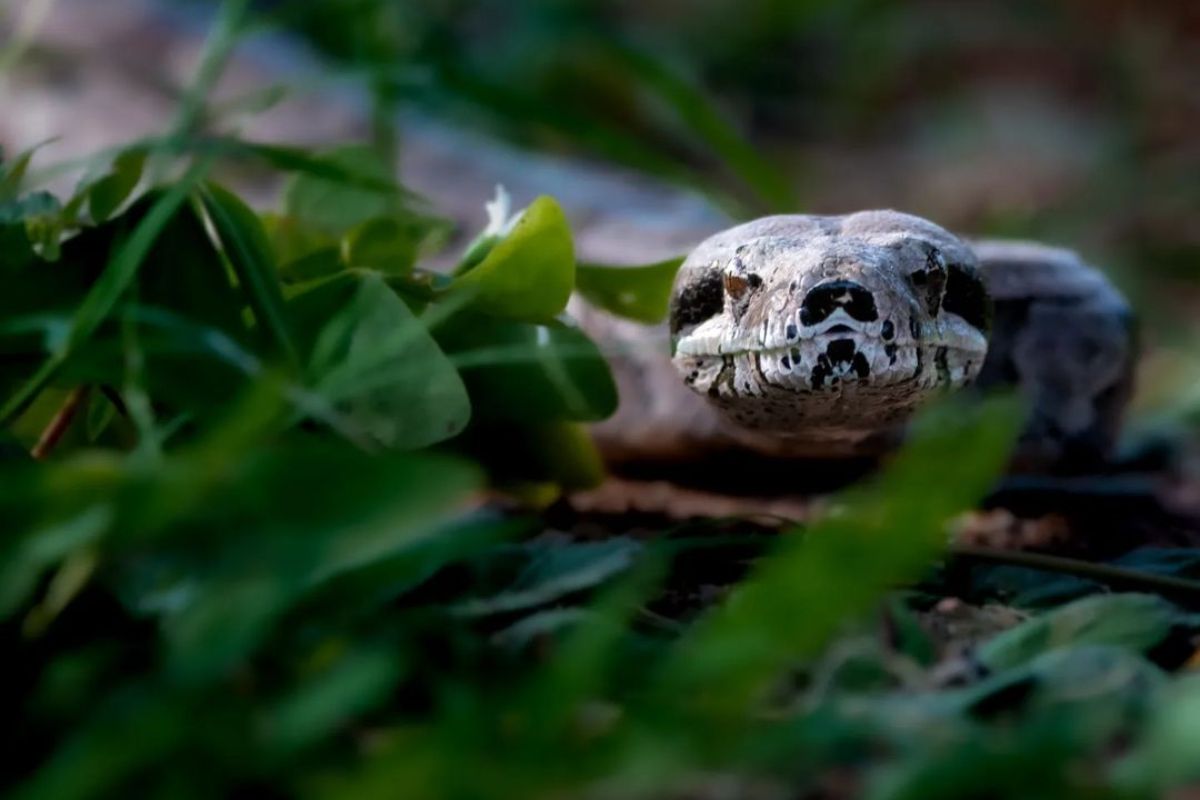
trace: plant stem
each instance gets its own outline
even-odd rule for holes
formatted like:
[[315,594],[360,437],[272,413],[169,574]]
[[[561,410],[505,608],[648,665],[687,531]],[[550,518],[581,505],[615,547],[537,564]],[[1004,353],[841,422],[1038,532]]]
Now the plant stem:
[[1115,588],[1151,590],[1164,595],[1172,595],[1194,599],[1200,596],[1200,581],[1171,576],[1157,575],[1141,571],[1058,556],[1036,553],[1004,550],[970,545],[953,545],[947,553],[953,558],[1029,568],[1070,575],[1103,583]]
[[218,19],[206,43],[194,80],[184,96],[174,124],[175,137],[183,137],[195,133],[201,121],[205,105],[209,95],[221,77],[241,31],[250,0],[227,0],[222,5]]
[[89,392],[89,386],[79,386],[72,390],[54,417],[43,431],[31,451],[32,457],[39,460],[45,459],[51,453],[70,427],[87,397]]

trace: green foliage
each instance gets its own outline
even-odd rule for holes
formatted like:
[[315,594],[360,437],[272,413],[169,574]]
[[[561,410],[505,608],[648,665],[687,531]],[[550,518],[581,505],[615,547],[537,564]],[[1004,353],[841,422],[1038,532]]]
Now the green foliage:
[[[563,315],[572,290],[607,311],[648,324],[663,319],[677,260],[623,270],[577,264],[563,211],[548,197],[481,233],[452,277],[422,268],[446,225],[394,179],[387,148],[348,147],[325,153],[219,136],[192,138],[247,4],[230,2],[172,136],[111,152],[66,201],[26,188],[31,152],[0,165],[0,421],[0,645],[6,659],[3,791],[14,797],[215,796],[499,798],[707,796],[717,778],[735,794],[846,795],[882,798],[1159,796],[1196,778],[1198,686],[1171,673],[1194,658],[1197,616],[1152,594],[1107,594],[1103,575],[1055,577],[1012,566],[968,569],[955,590],[967,601],[1004,600],[1030,613],[1020,625],[964,643],[935,637],[944,584],[932,574],[953,517],[978,502],[1002,468],[1018,417],[1004,400],[935,409],[876,477],[831,499],[807,526],[775,535],[736,519],[602,536],[524,507],[600,481],[604,468],[583,426],[613,413],[617,388],[598,347]],[[678,180],[696,182],[691,156],[717,160],[760,205],[789,205],[783,184],[667,56],[652,58],[603,26],[593,5],[522,4],[509,13],[570,24],[537,27],[529,41],[486,36],[494,61],[460,49],[453,25],[377,0],[271,4],[334,52],[369,59],[380,104],[399,92],[439,101],[380,66],[397,63],[405,30],[440,93],[522,133],[554,134]],[[208,178],[215,163],[249,159],[290,176],[277,209],[262,213]],[[1116,562],[1144,578],[1195,576],[1200,553],[1129,553]],[[729,19],[731,37],[768,31],[775,16]],[[831,3],[807,3],[783,16],[833,14]],[[551,68],[525,61],[551,39]],[[861,3],[840,23],[855,39]]]
[[[971,661],[984,671],[960,688],[931,689],[929,667],[945,668],[920,625],[922,594],[892,595],[892,588],[921,578],[941,553],[950,517],[978,500],[1004,462],[1017,416],[1005,401],[937,412],[878,478],[837,498],[818,522],[765,543],[744,528],[733,538],[681,531],[656,542],[549,534],[540,519],[482,511],[475,500],[486,486],[541,500],[603,477],[598,456],[579,423],[603,418],[616,407],[616,388],[596,345],[559,315],[572,288],[612,312],[647,322],[661,318],[676,262],[629,269],[576,268],[563,214],[549,198],[480,237],[455,279],[422,271],[416,260],[434,225],[402,189],[339,180],[301,158],[280,212],[261,216],[223,187],[204,180],[212,154],[195,159],[180,179],[138,193],[130,165],[80,189],[95,200],[87,218],[20,194],[10,202],[7,303],[0,343],[17,357],[6,368],[9,432],[27,448],[58,424],[72,397],[82,398],[46,462],[14,456],[0,462],[0,638],[19,676],[3,688],[23,735],[5,742],[19,768],[3,778],[16,797],[100,797],[122,792],[220,794],[266,786],[289,796],[551,797],[592,792],[641,797],[683,788],[715,772],[758,783],[815,787],[822,776],[857,764],[873,797],[958,796],[1003,770],[1002,794],[1082,796],[1086,788],[1057,768],[1066,757],[1091,763],[1115,797],[1191,774],[1174,738],[1188,720],[1155,711],[1174,697],[1155,658],[1196,629],[1196,619],[1151,595],[1092,596],[1033,619],[976,646]],[[56,259],[33,241],[23,215],[57,214]],[[721,603],[692,599],[735,578],[748,548],[763,557]],[[862,626],[881,605],[903,636],[881,641]],[[1111,770],[1104,760],[1114,741],[1146,734]],[[1005,573],[980,575],[980,591],[1001,591]]]
[[423,447],[459,434],[466,427],[472,408],[463,379],[420,321],[377,272],[346,272],[293,297],[290,307],[297,326],[317,333],[306,364],[313,390],[343,414],[348,422],[385,447],[407,449]]
[[675,275],[682,262],[682,257],[655,264],[617,268],[594,265],[578,265],[576,276],[576,288],[581,295],[594,305],[616,315],[648,324],[661,322],[667,318],[670,295]]
[[978,656],[982,664],[992,670],[1008,669],[1026,663],[1041,654],[1068,644],[1103,644],[1123,647],[1136,651],[1146,651],[1166,638],[1175,620],[1171,606],[1158,596],[1126,594],[1124,595],[1089,597],[1064,606],[999,635],[980,648]]
[[[688,696],[694,691],[703,692],[717,707],[739,709],[763,690],[789,660],[812,655],[847,618],[869,609],[890,585],[918,576],[944,545],[946,526],[952,515],[979,500],[1002,465],[1014,433],[1014,412],[1005,403],[973,422],[965,412],[943,414],[924,436],[913,442],[873,487],[848,494],[838,510],[763,565],[759,573],[742,585],[721,610],[697,629],[683,646],[669,682]],[[923,491],[927,465],[945,462],[955,453],[956,472]],[[961,453],[958,444],[964,437],[977,443],[971,454]],[[797,615],[802,608],[809,610],[800,625]],[[853,581],[845,580],[846,571],[852,571]]]
[[502,318],[539,322],[552,319],[564,309],[575,283],[575,264],[573,246],[567,221],[559,205],[550,197],[538,197],[520,216],[507,234],[489,247],[485,255],[455,280],[455,288],[470,295],[472,308]]
[[114,161],[111,171],[91,185],[86,194],[90,216],[97,224],[106,221],[131,195],[141,180],[146,159],[146,152],[133,149],[120,153]]
[[266,20],[298,30],[347,67],[369,78],[378,124],[383,125],[400,101],[454,116],[527,144],[560,144],[700,189],[733,207],[761,211],[791,211],[799,205],[793,189],[704,90],[697,65],[689,63],[677,47],[648,47],[634,31],[622,30],[611,10],[598,3],[508,2],[404,4],[383,0],[286,0],[261,13]]

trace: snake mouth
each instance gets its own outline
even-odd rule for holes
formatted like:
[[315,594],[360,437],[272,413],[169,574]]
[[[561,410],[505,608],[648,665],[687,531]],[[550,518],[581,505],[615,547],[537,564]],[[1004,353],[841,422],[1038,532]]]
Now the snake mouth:
[[[967,337],[942,337],[935,340],[853,335],[832,328],[816,337],[799,339],[791,343],[766,347],[747,347],[715,353],[677,351],[674,363],[688,385],[694,390],[732,408],[733,403],[755,404],[774,397],[783,407],[796,403],[792,413],[811,414],[809,403],[839,402],[839,415],[880,413],[889,394],[902,404],[971,382],[986,355],[986,343]],[[851,396],[879,397],[877,409],[874,400],[860,408],[841,404],[841,399]]]

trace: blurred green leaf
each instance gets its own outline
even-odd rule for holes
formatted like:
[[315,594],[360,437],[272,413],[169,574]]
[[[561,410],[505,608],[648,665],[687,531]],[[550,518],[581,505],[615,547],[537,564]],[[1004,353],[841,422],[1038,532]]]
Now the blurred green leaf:
[[11,160],[3,159],[3,153],[0,153],[0,203],[7,203],[17,198],[21,191],[22,185],[33,157],[40,145],[24,150]]
[[69,330],[61,343],[49,355],[33,375],[5,401],[0,410],[0,426],[5,426],[32,402],[61,366],[73,349],[88,339],[108,316],[134,280],[143,261],[157,239],[186,201],[188,195],[207,169],[207,165],[201,164],[193,167],[182,180],[163,192],[122,245],[108,257],[106,267],[93,284],[73,314]]
[[1043,653],[1066,646],[1086,644],[1109,644],[1137,651],[1146,651],[1166,638],[1176,620],[1178,612],[1171,604],[1157,596],[1141,594],[1117,594],[1087,597],[1053,610],[997,635],[978,649],[976,656],[981,663],[993,670],[1007,669],[1022,664]]
[[0,618],[7,618],[33,593],[38,582],[49,569],[60,564],[71,554],[98,540],[112,522],[112,510],[106,504],[96,504],[73,516],[50,524],[25,537],[6,544],[0,578]]
[[376,649],[352,652],[342,656],[332,665],[306,680],[293,694],[266,710],[262,723],[269,746],[285,750],[293,750],[317,743],[358,715],[375,707],[385,699],[402,674],[402,661],[397,653]]
[[582,590],[594,588],[631,568],[642,546],[634,540],[622,537],[600,542],[566,543],[543,542],[530,546],[531,561],[509,588],[493,596],[466,600],[456,606],[454,612],[466,616],[484,616],[540,607]]
[[325,282],[293,298],[288,305],[297,325],[316,332],[307,368],[311,386],[377,442],[390,448],[409,449],[425,446],[456,435],[465,427],[471,415],[471,403],[460,375],[419,320],[378,274],[354,271]]
[[36,257],[24,225],[16,222],[0,223],[0,275],[9,280],[22,280],[18,273],[32,265],[35,261]]
[[411,272],[416,262],[421,245],[428,234],[428,225],[422,221],[382,217],[368,220],[351,231],[346,241],[346,261],[349,267],[372,269],[391,275],[404,275]]
[[299,283],[329,277],[345,269],[341,253],[341,245],[337,237],[316,229],[297,218],[269,213],[261,216],[265,230],[278,263],[278,272],[281,279],[289,283]]
[[579,264],[576,273],[576,290],[592,304],[618,316],[647,324],[656,324],[667,319],[670,296],[675,275],[682,261],[682,257],[654,264],[635,267],[612,267]]
[[[195,517],[223,527],[228,537],[211,558],[204,558],[205,547],[189,556],[194,562],[176,596],[186,600],[162,606],[164,635],[171,645],[170,668],[187,680],[209,680],[253,652],[287,608],[313,587],[349,570],[360,570],[420,546],[444,529],[443,519],[479,484],[476,471],[465,463],[431,456],[368,456],[343,447],[307,445],[263,452],[252,458],[226,453],[221,458],[235,466],[196,500]],[[197,452],[192,468],[202,468],[211,455]],[[253,532],[253,539],[237,538],[237,532]],[[152,596],[162,597],[162,588],[154,588]],[[128,598],[133,602],[142,593],[140,589]]]
[[135,148],[126,151],[117,156],[109,173],[91,185],[86,191],[90,216],[96,223],[101,223],[109,219],[112,215],[130,196],[136,188],[141,179],[147,156],[145,149]]
[[[340,235],[366,221],[396,213],[399,209],[395,179],[390,168],[373,149],[365,146],[345,146],[321,156],[319,163],[329,168],[315,175],[312,171],[299,172],[291,181],[284,193],[283,213],[331,234]],[[355,176],[370,187],[391,187],[388,192],[367,188],[341,178],[345,176]]]
[[189,724],[200,724],[195,712],[168,691],[158,687],[140,686],[115,693],[94,718],[74,729],[47,763],[11,795],[26,800],[54,797],[64,800],[84,800],[103,797],[132,784],[150,765],[168,758],[187,738],[188,727],[181,715],[190,717]]
[[[740,715],[795,660],[812,655],[848,618],[868,610],[888,587],[921,574],[945,545],[949,519],[980,498],[1004,464],[1017,429],[1013,403],[994,401],[972,413],[943,408],[917,427],[918,433],[870,486],[849,491],[831,512],[800,535],[792,533],[725,604],[685,637],[661,678],[664,690],[683,694],[726,714]],[[953,458],[957,468],[931,485],[926,476]],[[973,441],[970,453],[963,452],[960,442]]]
[[536,199],[522,214],[512,231],[493,246],[480,263],[456,279],[454,288],[472,293],[474,308],[500,317],[540,323],[552,319],[564,309],[574,286],[575,276],[574,248],[568,223],[561,209],[553,199],[544,196]]
[[435,335],[460,371],[471,395],[474,414],[480,420],[514,420],[539,423],[555,420],[592,421],[605,418],[615,410],[617,402],[616,386],[607,363],[594,344],[579,329],[557,322],[534,325],[505,320],[463,311],[435,329]]
[[1119,767],[1119,774],[1122,784],[1161,795],[1176,787],[1194,783],[1200,779],[1200,675],[1193,673],[1181,676],[1173,683],[1159,687],[1154,705],[1154,714],[1147,718],[1144,742]]
[[200,192],[201,201],[214,226],[219,240],[238,278],[260,329],[273,350],[289,364],[298,364],[298,350],[287,321],[273,253],[262,225],[256,214],[236,196],[216,184],[208,183]]

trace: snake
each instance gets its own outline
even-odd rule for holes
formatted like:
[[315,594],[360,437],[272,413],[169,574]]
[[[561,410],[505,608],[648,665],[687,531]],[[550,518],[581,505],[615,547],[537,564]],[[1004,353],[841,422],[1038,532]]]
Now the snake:
[[727,227],[700,241],[681,264],[671,290],[669,320],[656,327],[621,321],[581,303],[573,308],[585,330],[609,350],[622,404],[615,415],[593,431],[603,451],[616,461],[698,458],[734,450],[784,457],[839,458],[876,454],[895,446],[915,413],[940,396],[1011,388],[1023,398],[1026,415],[1014,463],[1048,471],[1087,471],[1110,456],[1133,388],[1137,349],[1135,319],[1128,302],[1104,275],[1071,250],[1033,242],[965,239],[922,217],[890,210],[874,210],[841,215],[777,215]]

